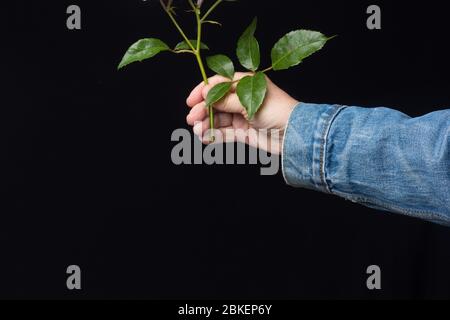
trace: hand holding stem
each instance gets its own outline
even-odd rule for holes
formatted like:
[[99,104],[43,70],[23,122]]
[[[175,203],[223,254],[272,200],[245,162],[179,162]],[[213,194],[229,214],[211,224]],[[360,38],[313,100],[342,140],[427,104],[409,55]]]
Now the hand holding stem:
[[[257,27],[257,18],[255,18],[238,40],[236,54],[242,66],[251,72],[240,78],[236,79],[234,65],[231,59],[224,55],[216,55],[208,58],[208,64],[211,70],[224,77],[224,82],[216,84],[213,89],[207,86],[214,82],[208,80],[201,53],[202,47],[202,28],[204,23],[218,23],[214,21],[206,20],[219,5],[226,0],[216,0],[202,16],[201,7],[204,1],[188,0],[196,19],[197,29],[197,36],[195,40],[190,40],[176,19],[172,0],[159,0],[162,7],[180,34],[184,41],[172,49],[164,42],[155,38],[147,38],[139,40],[128,49],[118,66],[119,70],[130,64],[152,58],[162,51],[168,51],[178,54],[194,54],[203,79],[203,85],[209,88],[206,98],[204,112],[209,119],[210,137],[210,143],[215,141],[214,129],[215,119],[214,110],[219,110],[215,118],[220,119],[220,106],[224,101],[228,101],[229,97],[238,97],[235,103],[246,110],[242,115],[250,124],[254,123],[254,118],[258,116],[265,101],[270,95],[270,82],[264,73],[271,71],[285,70],[298,65],[312,54],[322,49],[327,42],[332,39],[317,31],[306,30],[302,29],[289,32],[276,43],[271,51],[272,65],[260,72],[260,52],[258,42],[254,35]],[[232,94],[234,89],[236,95]]]

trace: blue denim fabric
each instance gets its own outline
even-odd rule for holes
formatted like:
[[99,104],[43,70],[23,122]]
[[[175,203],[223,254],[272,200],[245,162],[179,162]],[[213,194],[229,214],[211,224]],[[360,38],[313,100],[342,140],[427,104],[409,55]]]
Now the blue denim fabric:
[[385,108],[367,108],[309,104],[301,103],[292,112],[286,131],[283,150],[283,172],[286,182],[291,186],[311,189],[336,195],[372,208],[398,213],[450,226],[450,110],[435,112],[419,118],[412,118],[400,112]]

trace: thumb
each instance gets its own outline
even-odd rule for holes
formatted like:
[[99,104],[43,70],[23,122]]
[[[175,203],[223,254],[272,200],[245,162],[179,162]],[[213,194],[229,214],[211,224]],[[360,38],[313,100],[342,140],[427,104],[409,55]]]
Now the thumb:
[[214,104],[214,109],[221,112],[225,113],[229,113],[242,114],[245,118],[247,115],[245,108],[242,105],[237,94],[235,93],[229,93],[228,95],[221,100]]

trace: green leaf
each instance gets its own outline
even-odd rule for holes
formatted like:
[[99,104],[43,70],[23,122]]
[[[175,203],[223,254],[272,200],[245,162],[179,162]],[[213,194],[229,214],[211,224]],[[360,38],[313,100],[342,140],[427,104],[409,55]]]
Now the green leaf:
[[[191,50],[191,48],[186,41],[185,41],[178,43],[174,50],[178,51],[179,50]],[[201,49],[204,50],[209,50],[209,48],[206,44],[202,43],[201,44]],[[193,47],[196,48],[197,46],[197,41],[195,40],[189,40]]]
[[230,58],[224,55],[216,55],[207,58],[207,64],[210,69],[220,75],[230,79],[233,80],[235,72],[234,64],[233,63]]
[[207,96],[206,103],[207,107],[208,107],[219,101],[223,98],[224,98],[227,93],[231,90],[232,84],[231,82],[225,82],[219,84],[215,86],[209,91]]
[[163,51],[167,51],[171,49],[165,44],[165,43],[158,39],[150,38],[142,39],[132,45],[125,54],[123,58],[118,67],[120,69],[132,63],[145,60],[153,57],[159,53]]
[[272,55],[272,66],[275,71],[288,69],[301,63],[306,58],[323,48],[324,44],[331,38],[328,38],[319,32],[306,30],[297,30],[289,33],[282,38],[277,42],[272,50],[271,57]]
[[248,76],[241,79],[237,86],[236,92],[239,98],[241,103],[245,108],[247,112],[248,116],[248,120],[252,120],[255,115],[263,103],[266,95],[267,89],[267,84],[265,74],[261,72],[257,72],[254,76]]
[[237,55],[240,62],[243,67],[251,71],[255,72],[259,68],[260,62],[260,49],[259,44],[257,40],[254,36],[256,30],[257,24],[257,18],[255,18],[249,27],[245,31],[240,38],[238,42],[237,51]]

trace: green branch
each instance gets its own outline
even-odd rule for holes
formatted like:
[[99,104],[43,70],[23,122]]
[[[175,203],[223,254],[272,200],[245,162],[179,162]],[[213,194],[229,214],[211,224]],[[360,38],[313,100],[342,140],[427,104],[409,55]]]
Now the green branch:
[[[262,106],[267,93],[267,82],[264,74],[270,71],[286,70],[298,65],[312,54],[322,49],[328,41],[332,39],[317,31],[305,30],[298,30],[290,32],[280,39],[274,46],[272,50],[272,65],[260,72],[260,53],[258,41],[255,37],[257,25],[256,17],[251,24],[240,37],[238,43],[237,54],[240,64],[251,73],[247,76],[235,81],[235,68],[232,60],[223,55],[209,57],[208,66],[215,72],[231,80],[227,82],[218,84],[210,90],[205,100],[208,108],[211,132],[211,142],[214,142],[214,111],[213,104],[224,98],[233,86],[237,82],[236,93],[240,101],[247,112],[249,120],[253,118]],[[164,51],[168,51],[177,54],[189,53],[194,55],[202,76],[205,86],[209,83],[208,78],[202,56],[202,37],[203,25],[212,21],[206,20],[224,0],[216,0],[203,16],[201,10],[202,1],[187,0],[195,16],[197,27],[197,39],[190,40],[176,19],[176,14],[173,5],[174,0],[160,0],[161,5],[185,42],[178,45],[173,50],[164,42],[155,38],[146,38],[140,40],[129,47],[118,67],[120,69],[132,63],[149,59]]]
[[164,4],[163,0],[160,0],[162,6],[164,10],[167,14],[184,40],[191,49],[195,52],[196,50],[189,40],[185,33],[173,15],[171,11],[171,7],[166,7]]
[[222,1],[223,3],[223,0],[217,0],[210,8],[201,19],[202,24],[204,21],[205,23],[205,21],[209,16],[217,7],[218,6],[219,6]]
[[[203,25],[200,8],[199,8],[190,0],[189,2],[194,11],[196,17],[197,27],[197,41],[196,56],[199,67],[205,84],[208,85],[209,83],[204,64],[202,59],[201,52],[202,30]],[[214,110],[212,104],[208,109],[210,124],[210,128],[211,132],[210,141],[214,142],[215,138],[214,133]]]

